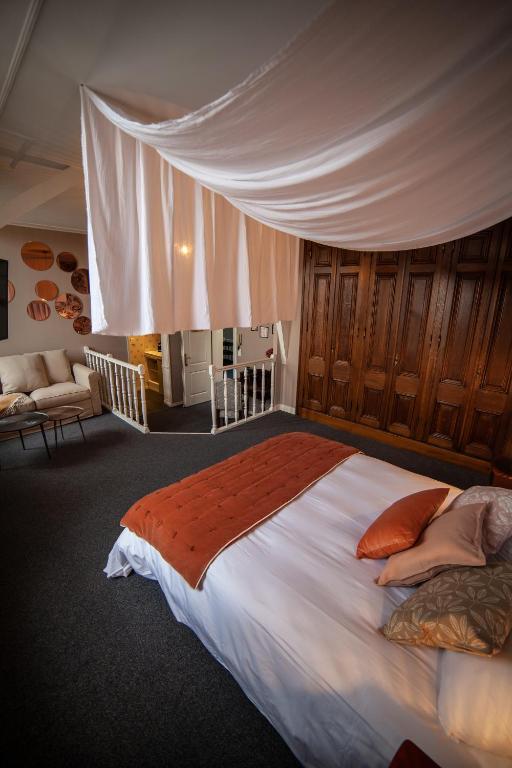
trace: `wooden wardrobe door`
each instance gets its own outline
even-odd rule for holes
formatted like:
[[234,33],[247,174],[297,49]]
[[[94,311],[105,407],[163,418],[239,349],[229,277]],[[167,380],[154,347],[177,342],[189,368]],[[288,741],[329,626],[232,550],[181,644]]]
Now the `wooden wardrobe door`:
[[[438,338],[439,345],[434,373],[431,381],[432,397],[425,422],[424,437],[431,444],[451,450],[461,450],[462,432],[473,384],[477,358],[481,347],[497,258],[498,247],[496,227],[454,242],[450,271],[444,285],[446,292],[445,301],[440,303],[439,321],[441,326]],[[445,259],[449,252],[448,244],[445,248]]]
[[361,342],[362,334],[364,330],[367,295],[367,287],[371,254],[345,250],[337,250],[336,255],[336,270],[332,335],[327,410],[328,414],[335,417],[353,420],[356,414],[357,392],[361,370],[363,348]]
[[427,374],[441,267],[443,258],[443,246],[437,246],[402,253],[399,257],[405,259],[405,268],[398,333],[387,416],[387,431],[407,437],[416,437],[418,432],[420,413],[427,386]]
[[402,286],[404,260],[398,252],[382,252],[373,254],[366,311],[367,319],[365,332],[361,378],[359,390],[356,417],[359,422],[378,429],[384,429],[387,409],[387,401],[390,391],[400,306],[400,298]]
[[494,284],[484,337],[484,343],[478,361],[473,391],[470,401],[464,427],[461,447],[464,453],[488,460],[499,454],[504,448],[511,425],[512,405],[512,229],[509,221],[501,228],[502,243],[497,275]]
[[300,364],[300,374],[299,403],[306,408],[323,412],[326,410],[331,334],[332,326],[334,273],[335,269],[333,250],[329,247],[306,241],[304,257],[304,293],[302,319],[302,354]]

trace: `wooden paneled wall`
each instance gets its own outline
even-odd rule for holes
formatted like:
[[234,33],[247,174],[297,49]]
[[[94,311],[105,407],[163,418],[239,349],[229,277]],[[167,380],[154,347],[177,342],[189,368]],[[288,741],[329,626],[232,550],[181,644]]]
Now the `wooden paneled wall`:
[[299,366],[298,407],[300,414],[382,439],[483,469],[495,456],[512,454],[512,219],[486,230],[447,244],[410,251],[372,253],[343,250],[307,242],[305,248],[301,350]]

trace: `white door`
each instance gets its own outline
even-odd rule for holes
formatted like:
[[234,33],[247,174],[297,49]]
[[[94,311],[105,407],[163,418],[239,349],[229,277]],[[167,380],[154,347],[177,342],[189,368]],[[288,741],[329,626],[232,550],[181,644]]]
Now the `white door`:
[[209,366],[212,362],[212,346],[211,331],[182,331],[182,346],[184,393],[184,405],[189,406],[211,400],[210,390]]

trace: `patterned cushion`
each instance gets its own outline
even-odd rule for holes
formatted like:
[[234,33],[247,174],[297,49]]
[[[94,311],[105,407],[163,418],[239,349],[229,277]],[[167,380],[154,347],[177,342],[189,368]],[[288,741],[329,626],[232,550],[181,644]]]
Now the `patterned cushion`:
[[460,506],[480,502],[488,502],[488,509],[483,528],[483,536],[482,547],[485,554],[493,554],[499,551],[508,539],[512,538],[512,490],[489,486],[475,486],[466,490],[456,498],[450,508],[456,508]]
[[494,655],[501,650],[512,628],[512,563],[496,562],[483,567],[471,568],[466,567],[444,572],[418,588],[415,593],[396,609],[382,631],[388,640],[411,645],[422,645],[482,655]]

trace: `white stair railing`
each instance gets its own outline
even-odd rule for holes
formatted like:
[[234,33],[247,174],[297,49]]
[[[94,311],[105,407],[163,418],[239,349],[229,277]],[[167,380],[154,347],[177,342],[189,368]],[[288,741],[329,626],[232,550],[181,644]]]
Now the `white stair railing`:
[[248,422],[274,411],[275,360],[274,356],[253,361],[220,367],[210,364],[209,369],[211,392],[211,404],[212,424],[211,433],[215,434]]
[[147,413],[145,387],[145,365],[134,365],[115,358],[110,354],[104,354],[94,351],[85,345],[84,352],[88,366],[100,374],[100,393],[102,405],[116,415],[144,433],[148,433]]

